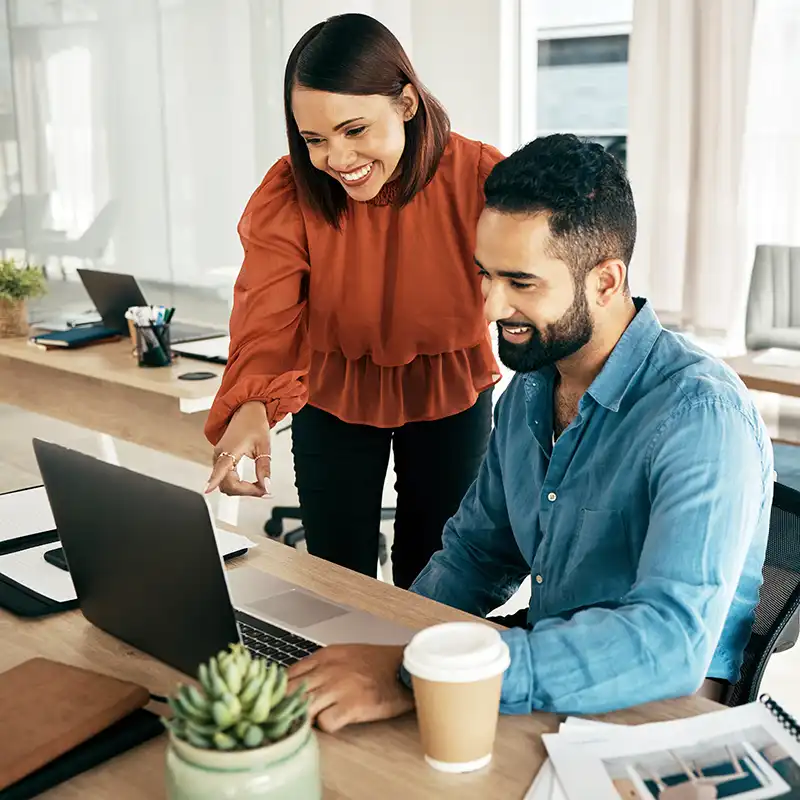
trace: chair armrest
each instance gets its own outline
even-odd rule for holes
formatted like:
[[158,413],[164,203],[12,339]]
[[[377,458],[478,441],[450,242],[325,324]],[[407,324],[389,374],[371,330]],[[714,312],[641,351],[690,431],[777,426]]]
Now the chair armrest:
[[758,350],[771,348],[800,349],[800,328],[773,328],[771,329],[749,333],[746,340],[746,345],[748,350]]

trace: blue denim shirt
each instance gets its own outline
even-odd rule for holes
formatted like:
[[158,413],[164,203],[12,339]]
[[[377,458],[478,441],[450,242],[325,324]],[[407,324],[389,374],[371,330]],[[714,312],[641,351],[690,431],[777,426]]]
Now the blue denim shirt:
[[553,445],[553,368],[515,377],[497,404],[494,429],[480,474],[443,532],[443,546],[413,584],[412,591],[482,617],[508,600],[529,573],[533,578],[528,630],[518,627],[502,633],[511,650],[511,665],[504,678],[500,710],[508,714],[545,710],[567,713],[595,713],[695,692],[707,676],[736,681],[758,599],[773,490],[773,464],[770,438],[743,384],[727,367],[681,337],[663,329],[648,303],[638,300],[638,312],[579,404],[578,415]]

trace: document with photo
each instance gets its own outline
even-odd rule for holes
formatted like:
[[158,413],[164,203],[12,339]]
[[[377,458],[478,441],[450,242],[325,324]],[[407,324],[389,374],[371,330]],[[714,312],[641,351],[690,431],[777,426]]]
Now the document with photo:
[[738,800],[780,797],[790,800],[800,800],[800,750],[796,725],[785,715],[760,702],[691,718],[629,727],[627,733],[607,737],[601,741],[580,741],[561,733],[544,735],[543,739],[559,783],[567,800],[621,800],[714,800],[718,798],[734,798]]

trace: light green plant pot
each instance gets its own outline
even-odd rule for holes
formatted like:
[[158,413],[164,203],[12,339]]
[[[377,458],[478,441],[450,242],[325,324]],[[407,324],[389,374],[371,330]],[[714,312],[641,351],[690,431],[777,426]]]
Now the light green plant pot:
[[226,752],[196,748],[170,734],[166,763],[167,797],[172,800],[321,800],[322,794],[318,740],[307,723],[285,740],[257,749]]

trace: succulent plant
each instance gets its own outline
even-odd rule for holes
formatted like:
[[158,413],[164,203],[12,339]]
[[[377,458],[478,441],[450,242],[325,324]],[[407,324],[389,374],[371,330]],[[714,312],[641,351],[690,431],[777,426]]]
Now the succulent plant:
[[201,687],[181,684],[168,702],[174,714],[170,719],[162,718],[162,722],[177,737],[198,748],[222,750],[252,749],[279,741],[297,730],[305,719],[308,707],[304,685],[287,696],[288,675],[284,667],[254,657],[238,642],[227,651],[222,651],[199,666],[198,677]]

